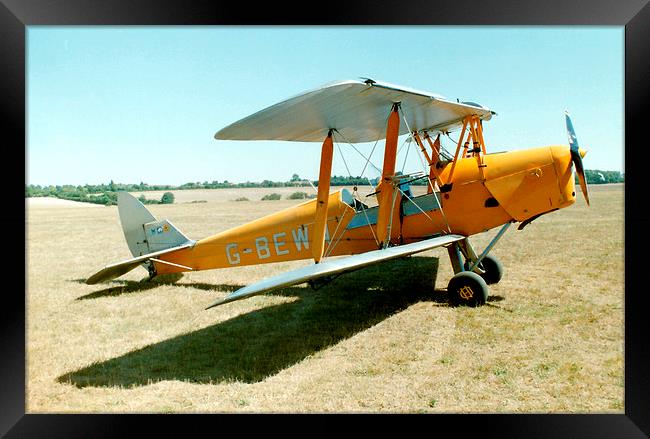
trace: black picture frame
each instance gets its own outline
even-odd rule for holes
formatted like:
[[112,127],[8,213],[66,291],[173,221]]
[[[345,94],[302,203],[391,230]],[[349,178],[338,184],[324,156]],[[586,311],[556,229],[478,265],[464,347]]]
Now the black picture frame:
[[[26,163],[17,145],[25,144],[25,46],[26,25],[242,25],[268,24],[281,25],[554,25],[625,25],[625,144],[626,160],[625,219],[625,413],[620,415],[603,414],[441,415],[383,417],[363,416],[364,426],[382,427],[387,423],[411,429],[414,422],[426,432],[444,432],[450,426],[455,436],[476,432],[485,437],[648,437],[650,429],[650,339],[645,318],[648,289],[642,278],[650,215],[646,207],[642,166],[647,166],[646,108],[649,103],[650,7],[647,0],[607,1],[554,0],[546,1],[465,1],[335,2],[300,4],[163,0],[111,1],[81,0],[4,0],[0,6],[0,51],[4,65],[0,71],[0,85],[5,161],[18,176]],[[0,431],[8,437],[95,437],[130,436],[143,431],[162,430],[169,436],[178,431],[197,435],[201,427],[226,434],[226,426],[248,430],[251,426],[241,417],[163,416],[25,414],[25,297],[16,296],[16,288],[7,288],[2,308],[0,353],[2,357]],[[310,430],[324,434],[338,430],[335,420],[347,419],[341,415],[326,419],[310,415],[300,417],[308,423]],[[0,221],[7,230],[26,230],[22,207],[5,211]],[[5,233],[10,249],[4,255],[25,252],[25,243],[19,233]],[[17,185],[10,194],[12,203],[24,202]],[[277,425],[288,420],[266,415],[263,422]],[[25,278],[22,284],[27,289],[27,260],[25,256]],[[5,262],[5,271],[14,269],[15,255],[9,268]],[[575,66],[576,74],[580,74],[580,66]]]

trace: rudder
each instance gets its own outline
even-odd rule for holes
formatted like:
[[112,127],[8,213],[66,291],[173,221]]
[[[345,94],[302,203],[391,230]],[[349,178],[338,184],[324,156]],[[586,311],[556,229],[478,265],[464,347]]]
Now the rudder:
[[128,247],[134,257],[142,256],[146,254],[163,250],[181,245],[190,241],[187,237],[170,222],[167,220],[157,220],[146,208],[140,201],[128,192],[118,192],[118,208],[120,220]]

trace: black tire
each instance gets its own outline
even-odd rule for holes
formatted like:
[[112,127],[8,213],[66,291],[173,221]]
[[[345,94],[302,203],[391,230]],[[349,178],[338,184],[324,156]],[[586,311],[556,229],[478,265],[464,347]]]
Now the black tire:
[[[487,255],[481,261],[478,267],[485,271],[481,274],[477,273],[485,280],[486,284],[490,285],[498,283],[502,279],[503,273],[503,268],[501,263],[495,256]],[[470,265],[468,260],[464,265],[466,270],[468,270]]]
[[474,272],[465,271],[456,274],[449,282],[448,287],[448,295],[450,306],[466,306],[475,307],[483,305],[487,301],[488,293],[488,287],[484,279]]

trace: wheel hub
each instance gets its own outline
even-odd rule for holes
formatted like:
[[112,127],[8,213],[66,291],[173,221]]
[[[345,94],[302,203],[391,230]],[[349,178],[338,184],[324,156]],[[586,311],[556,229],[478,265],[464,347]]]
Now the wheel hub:
[[465,300],[468,300],[474,297],[474,293],[471,287],[465,285],[460,288],[459,293],[460,297]]

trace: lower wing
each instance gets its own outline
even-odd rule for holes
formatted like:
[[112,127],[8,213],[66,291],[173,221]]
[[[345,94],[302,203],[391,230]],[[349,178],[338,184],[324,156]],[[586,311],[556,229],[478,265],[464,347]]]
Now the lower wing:
[[244,287],[232,293],[226,297],[210,305],[206,309],[280,288],[298,284],[323,277],[355,270],[366,266],[393,259],[410,255],[446,245],[464,239],[466,236],[451,234],[444,235],[413,243],[373,251],[338,259],[329,260],[281,274]]

